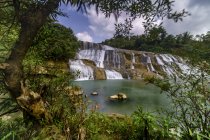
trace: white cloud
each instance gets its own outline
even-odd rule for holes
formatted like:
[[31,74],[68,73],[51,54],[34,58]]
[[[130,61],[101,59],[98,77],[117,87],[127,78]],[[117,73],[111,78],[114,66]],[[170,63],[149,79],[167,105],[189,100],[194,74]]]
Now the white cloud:
[[105,16],[100,12],[97,14],[94,8],[92,8],[88,11],[88,15],[86,15],[89,21],[90,25],[89,24],[89,29],[92,31],[95,36],[99,36],[101,37],[108,38],[112,37],[112,36],[114,32],[114,28],[115,20],[113,16],[109,17],[110,18],[105,18]]
[[[197,34],[206,33],[209,29],[210,31],[210,18],[208,18],[210,11],[210,0],[208,6],[208,0],[202,0],[206,2],[205,3],[200,1],[192,0],[179,1],[177,0],[174,4],[174,10],[178,10],[179,11],[183,9],[185,9],[191,13],[192,15],[188,17],[184,18],[185,19],[181,22],[175,23],[174,21],[170,20],[164,19],[164,23],[163,25],[166,29],[168,33],[173,34],[180,34],[187,31],[194,35]],[[119,18],[117,22],[112,14],[109,18],[105,17],[103,13],[99,11],[98,15],[93,7],[88,10],[89,14],[85,15],[88,19],[89,23],[88,28],[90,29],[89,34],[90,32],[95,41],[98,40],[111,38],[115,32],[115,28],[114,24],[118,22],[122,22],[126,19],[126,15],[122,14]],[[133,28],[131,32],[135,34],[133,35],[138,35],[144,33],[144,29],[142,23],[145,20],[141,19],[137,19],[133,21]]]
[[77,33],[76,35],[79,40],[84,41],[93,42],[93,41],[92,37],[87,33],[89,32],[79,32],[81,33]]
[[133,29],[130,31],[136,35],[143,34],[144,30],[143,24],[141,23],[145,20],[139,18],[137,20],[136,18],[133,22]]
[[[183,21],[176,23],[172,22],[174,21],[165,20],[164,22],[164,26],[170,34],[179,34],[185,32],[189,32],[194,35],[199,34],[206,33],[209,29],[210,31],[210,20],[209,15],[210,11],[210,1],[207,2],[207,0],[196,1],[190,0],[187,0],[183,1],[176,1],[175,4],[175,9],[178,10],[185,9],[191,13],[191,16],[190,16],[183,18]],[[209,4],[207,4],[208,2]]]
[[[128,17],[124,14],[123,14],[119,17],[117,21],[116,20],[114,16],[112,15],[109,17],[107,19],[103,13],[99,11],[99,13],[97,14],[94,8],[92,8],[88,10],[88,15],[86,15],[89,21],[90,25],[89,24],[89,29],[92,31],[95,36],[98,36],[106,38],[111,38],[115,32],[115,25],[118,21],[118,23],[123,22]],[[135,34],[135,35],[143,33],[144,29],[142,25],[143,20],[141,19],[137,19],[133,21],[133,28],[131,32]]]

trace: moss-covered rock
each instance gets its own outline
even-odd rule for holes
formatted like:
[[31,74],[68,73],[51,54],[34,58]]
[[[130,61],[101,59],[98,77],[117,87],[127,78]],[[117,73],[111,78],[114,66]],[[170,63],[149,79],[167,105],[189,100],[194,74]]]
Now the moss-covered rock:
[[86,59],[82,59],[82,60],[84,64],[92,67],[96,67],[95,61],[94,63],[93,61]]

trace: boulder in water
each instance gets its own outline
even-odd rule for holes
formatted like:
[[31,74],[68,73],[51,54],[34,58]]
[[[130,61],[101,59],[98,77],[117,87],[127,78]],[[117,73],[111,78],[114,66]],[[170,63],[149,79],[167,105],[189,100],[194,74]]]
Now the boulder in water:
[[90,94],[94,96],[98,95],[98,92],[95,91]]
[[127,99],[127,95],[123,93],[118,93],[118,94],[110,96],[109,98],[113,100],[126,100]]

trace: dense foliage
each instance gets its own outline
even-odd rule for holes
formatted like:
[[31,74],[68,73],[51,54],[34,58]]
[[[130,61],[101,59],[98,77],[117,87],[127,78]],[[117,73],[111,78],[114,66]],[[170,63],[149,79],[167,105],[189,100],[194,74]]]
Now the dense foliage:
[[167,33],[164,28],[160,26],[161,27],[155,27],[149,30],[148,33],[136,36],[131,36],[127,37],[121,36],[117,36],[113,38],[104,41],[104,42],[101,43],[104,44],[123,49],[129,49],[143,51],[147,51],[159,53],[169,53],[192,59],[195,61],[199,62],[201,60],[210,62],[210,32],[207,32],[204,36],[204,34],[195,36],[191,35],[187,32],[175,36],[171,34],[167,34]]
[[13,27],[8,30],[7,26],[3,25],[0,24],[0,62],[4,62],[6,58],[7,58],[10,53],[12,47],[14,43],[17,38],[18,32],[18,27]]
[[80,44],[79,43],[74,35],[72,30],[69,28],[67,28],[57,23],[47,23],[41,30],[35,39],[29,51],[31,51],[29,53],[35,52],[35,53],[46,60],[67,60],[70,58],[74,58],[76,52]]

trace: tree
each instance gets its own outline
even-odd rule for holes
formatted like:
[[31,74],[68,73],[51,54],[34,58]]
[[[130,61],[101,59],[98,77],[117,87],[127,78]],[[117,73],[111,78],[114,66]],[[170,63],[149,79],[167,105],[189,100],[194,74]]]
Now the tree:
[[72,30],[69,28],[67,28],[57,23],[50,23],[52,22],[48,23],[43,27],[42,27],[40,31],[33,42],[32,46],[29,50],[34,52],[41,57],[47,60],[55,60],[53,61],[66,60],[66,61],[70,58],[74,58],[77,50],[80,45],[79,41],[77,39],[74,35]]
[[195,74],[192,69],[192,74],[187,75],[183,75],[182,78],[183,79],[181,82],[178,80],[171,84],[171,86],[167,92],[168,95],[172,102],[172,103],[174,110],[171,111],[168,116],[170,116],[177,126],[178,129],[181,129],[182,137],[185,139],[192,139],[196,137],[197,137],[197,139],[201,138],[205,139],[205,138],[209,139],[209,124],[210,126],[209,119],[208,119],[210,114],[209,109],[210,101],[209,103],[210,95],[209,97],[210,94],[208,82],[208,77],[207,73],[209,73],[209,65],[206,61],[202,61],[204,62],[199,63],[199,68]]
[[164,40],[167,34],[165,29],[161,26],[156,26],[158,27],[154,27],[149,30],[147,36],[146,35],[148,42],[150,42],[154,45],[159,43]]
[[210,41],[210,32],[209,30],[203,38],[203,41],[207,43],[209,43]]
[[[27,96],[30,96],[26,94],[29,90],[24,81],[24,76],[22,64],[24,58],[29,49],[37,35],[39,31],[48,20],[50,18],[54,18],[58,15],[63,13],[59,10],[59,6],[62,2],[78,8],[78,10],[86,11],[86,7],[87,8],[95,5],[96,11],[101,11],[108,17],[113,13],[117,18],[123,11],[127,15],[133,18],[142,17],[146,20],[146,23],[149,27],[158,17],[159,19],[168,18],[177,21],[188,14],[185,10],[178,12],[172,12],[173,1],[167,0],[154,0],[156,1],[148,0],[143,1],[139,0],[128,0],[124,1],[118,0],[103,1],[99,0],[40,0],[2,0],[0,3],[1,13],[7,13],[8,9],[11,11],[9,16],[6,16],[10,24],[9,26],[15,23],[20,26],[20,31],[18,35],[18,38],[15,43],[8,58],[5,62],[1,67],[1,69],[4,69],[4,79],[5,85],[10,93],[11,97],[18,102],[17,98],[24,94]],[[41,117],[47,121],[47,115],[39,114],[37,118],[37,114],[33,114],[33,109],[30,113],[33,116],[37,119]],[[23,106],[21,106],[23,111],[25,110],[25,114],[29,114],[28,110]],[[38,100],[41,101],[42,99]],[[33,101],[36,102],[36,100]]]

